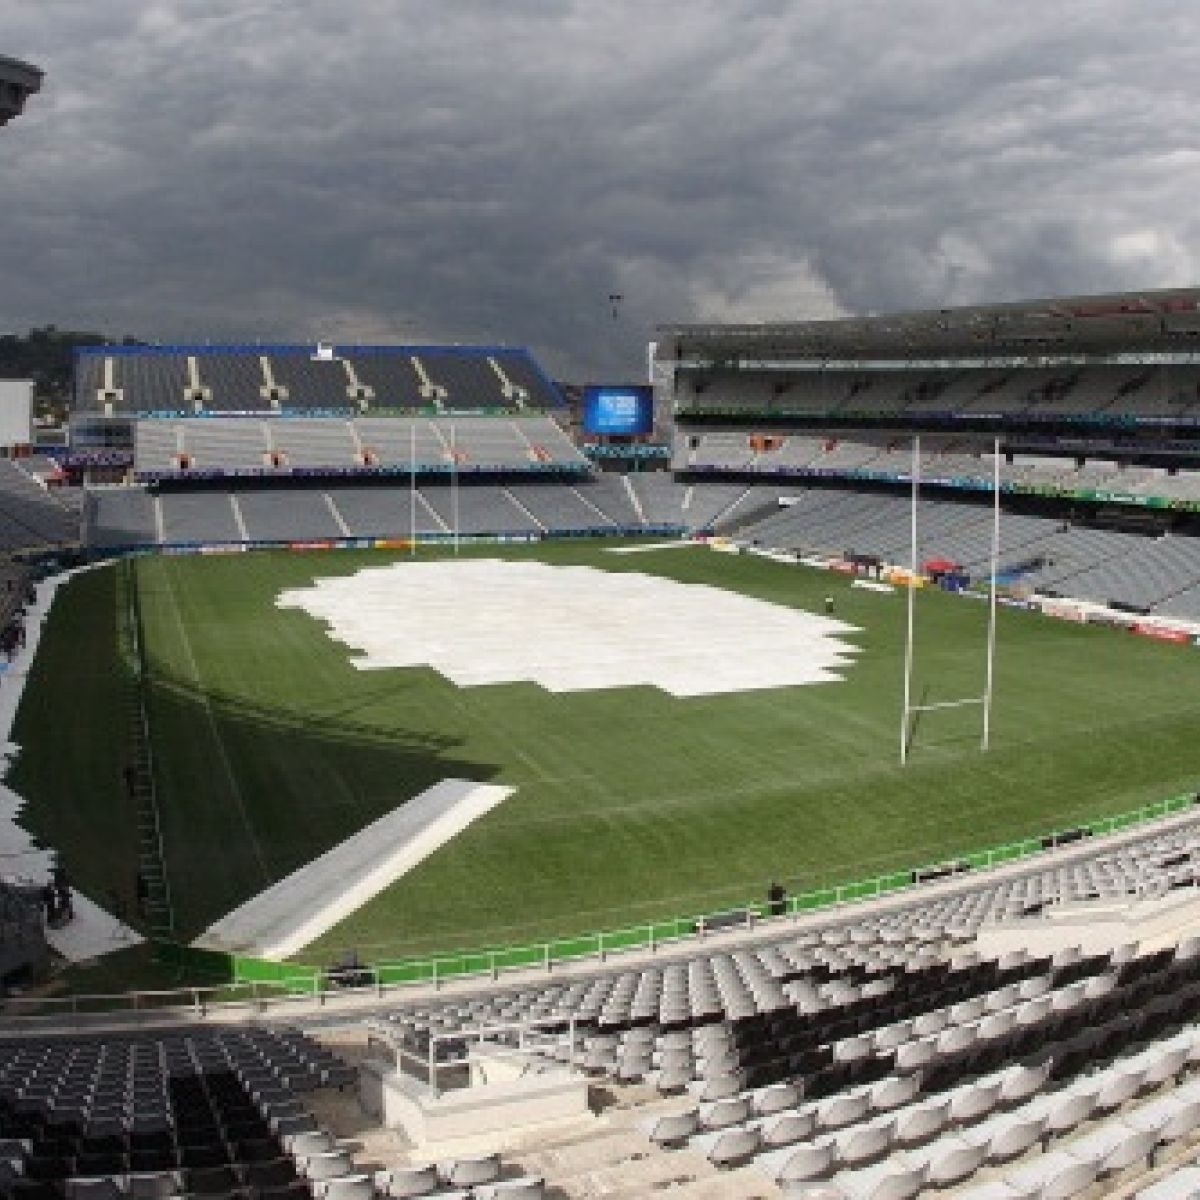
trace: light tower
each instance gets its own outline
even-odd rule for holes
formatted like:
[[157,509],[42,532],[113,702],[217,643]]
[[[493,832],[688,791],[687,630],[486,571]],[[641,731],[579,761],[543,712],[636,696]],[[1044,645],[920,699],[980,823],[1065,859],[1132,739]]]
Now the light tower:
[[22,113],[26,99],[29,95],[39,92],[44,74],[40,69],[19,60],[0,55],[0,126],[7,124],[10,120]]

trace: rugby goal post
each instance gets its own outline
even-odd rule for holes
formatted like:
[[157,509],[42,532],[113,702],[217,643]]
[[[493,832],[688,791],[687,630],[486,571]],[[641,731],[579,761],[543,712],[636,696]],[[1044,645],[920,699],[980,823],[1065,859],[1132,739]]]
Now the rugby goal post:
[[982,709],[981,751],[988,751],[990,744],[996,638],[997,589],[1000,543],[1000,438],[994,439],[993,454],[991,548],[989,559],[989,581],[985,684],[983,695],[919,704],[912,703],[912,682],[915,643],[914,638],[916,596],[920,574],[918,531],[918,505],[921,484],[920,435],[915,435],[912,448],[910,538],[910,567],[907,585],[907,607],[902,706],[900,729],[900,763],[907,764],[909,754],[913,716],[922,712],[976,706]]

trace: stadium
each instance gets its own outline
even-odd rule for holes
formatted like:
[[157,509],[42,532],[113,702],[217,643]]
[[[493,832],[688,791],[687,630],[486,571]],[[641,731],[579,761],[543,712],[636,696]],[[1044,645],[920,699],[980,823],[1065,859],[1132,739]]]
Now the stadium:
[[[5,763],[0,902],[0,1192],[14,1200],[600,1197],[1021,1198],[1193,1196],[1200,1171],[1200,743],[1200,288],[1134,291],[785,323],[662,324],[650,349],[651,383],[599,382],[575,402],[526,347],[507,343],[204,342],[79,347],[65,441],[35,437],[32,383],[0,383],[0,533]],[[23,89],[3,112],[16,116],[41,74],[0,58]]]

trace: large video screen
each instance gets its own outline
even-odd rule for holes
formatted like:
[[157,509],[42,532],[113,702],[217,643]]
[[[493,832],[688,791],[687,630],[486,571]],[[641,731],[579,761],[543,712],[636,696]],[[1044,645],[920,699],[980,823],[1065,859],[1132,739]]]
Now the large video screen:
[[652,433],[654,416],[653,389],[648,386],[588,386],[584,392],[583,428],[585,433],[624,436]]

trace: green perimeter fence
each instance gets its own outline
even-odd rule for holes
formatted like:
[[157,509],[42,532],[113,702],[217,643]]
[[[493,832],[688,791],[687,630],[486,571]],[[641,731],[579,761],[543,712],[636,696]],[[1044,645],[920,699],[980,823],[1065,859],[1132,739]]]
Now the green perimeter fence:
[[[707,930],[744,927],[771,915],[766,902],[757,901],[730,906],[719,912],[664,919],[620,929],[589,933],[519,946],[501,946],[379,962],[349,971],[339,979],[336,971],[286,962],[276,962],[159,942],[155,948],[159,960],[224,982],[226,998],[237,999],[249,990],[255,997],[317,995],[336,987],[357,986],[384,987],[445,981],[468,976],[493,976],[512,969],[543,966],[589,958],[603,959],[610,952],[643,948],[703,934]],[[1075,827],[975,851],[941,862],[793,894],[785,900],[786,915],[804,914],[917,887],[931,871],[975,871],[1022,859],[1080,838],[1115,833],[1194,806],[1200,797],[1189,792],[1130,811],[1081,823]]]

